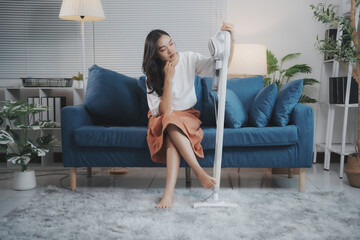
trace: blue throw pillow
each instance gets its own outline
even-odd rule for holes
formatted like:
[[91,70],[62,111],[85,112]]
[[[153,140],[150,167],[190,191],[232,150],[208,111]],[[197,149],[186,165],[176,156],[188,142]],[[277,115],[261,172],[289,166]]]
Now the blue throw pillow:
[[144,75],[140,77],[138,81],[138,85],[140,92],[140,106],[141,104],[140,111],[141,111],[140,115],[139,124],[143,126],[147,126],[148,124],[148,118],[147,116],[149,109],[147,101],[147,96],[146,79],[146,75],[145,77]]
[[[244,106],[236,95],[232,90],[227,89],[226,93],[225,112],[225,126],[231,128],[240,128],[246,124],[247,120],[247,113]],[[218,97],[216,93],[212,92],[209,93],[212,100],[215,96],[216,103],[218,103]]]
[[273,112],[272,117],[272,125],[277,126],[285,126],[289,123],[290,115],[293,109],[298,102],[300,98],[303,88],[303,81],[304,80],[300,79],[299,80],[295,80],[283,85],[278,94]]
[[203,126],[212,126],[212,127],[216,125],[215,114],[214,105],[211,99],[210,98],[209,91],[211,90],[211,86],[210,88],[207,83],[211,83],[213,79],[209,78],[202,78],[201,80],[202,94],[202,111],[200,117]]
[[249,113],[249,125],[256,127],[263,127],[267,126],[271,118],[272,113],[274,105],[276,100],[277,92],[277,86],[274,82],[273,84],[269,85],[258,92],[253,103],[252,104]]
[[89,74],[86,95],[84,101],[84,106],[94,118],[95,124],[104,125],[112,125],[125,126],[138,125],[138,121],[140,114],[140,91],[138,85],[138,80],[98,66],[94,65],[89,68]]

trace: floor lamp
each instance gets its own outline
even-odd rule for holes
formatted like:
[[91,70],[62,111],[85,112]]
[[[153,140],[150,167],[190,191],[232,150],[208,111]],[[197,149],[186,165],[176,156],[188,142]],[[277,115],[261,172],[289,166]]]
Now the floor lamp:
[[82,58],[83,64],[82,69],[84,86],[84,94],[85,94],[87,83],[86,59],[85,58],[85,49],[84,26],[84,21],[97,21],[104,20],[105,18],[102,6],[100,0],[63,0],[62,3],[59,15],[59,18],[66,20],[81,21],[82,49]]
[[228,78],[232,78],[234,77],[241,78],[246,77],[263,75],[263,76],[267,74],[267,63],[266,46],[259,44],[235,44],[234,46],[233,57],[230,65],[228,71]]

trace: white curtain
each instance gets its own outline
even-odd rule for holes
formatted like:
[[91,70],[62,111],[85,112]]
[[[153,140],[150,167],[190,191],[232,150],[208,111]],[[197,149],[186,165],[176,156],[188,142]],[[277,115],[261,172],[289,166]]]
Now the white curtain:
[[[97,65],[134,77],[139,77],[142,73],[141,68],[145,38],[149,31],[159,28],[168,32],[175,41],[178,51],[195,51],[208,55],[208,49],[207,45],[208,39],[220,29],[222,23],[225,19],[226,7],[226,0],[126,0],[101,0],[106,19],[99,22],[94,22],[95,34],[93,34],[93,22],[85,22],[86,68],[90,67],[94,62],[93,47],[93,36],[95,36],[95,60]],[[62,20],[58,18],[62,0],[1,0],[0,5],[0,79],[18,79],[22,77],[70,77],[82,70],[80,22]]]

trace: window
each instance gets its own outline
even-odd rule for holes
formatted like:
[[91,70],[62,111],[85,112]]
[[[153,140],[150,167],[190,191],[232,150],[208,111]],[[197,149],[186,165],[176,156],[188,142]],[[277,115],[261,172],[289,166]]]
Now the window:
[[[220,29],[225,13],[225,0],[175,0],[171,1],[161,0],[138,0],[134,1],[102,0],[106,20],[94,23],[95,32],[93,32],[93,22],[85,22],[86,68],[90,67],[94,63],[93,46],[93,35],[95,40],[95,53],[97,65],[134,77],[138,77],[143,74],[141,68],[145,36],[153,29],[159,28],[167,31],[175,41],[178,51],[196,51],[209,56],[207,44],[208,39]],[[61,20],[58,16],[61,5],[61,0],[2,0],[0,4],[0,79],[18,79],[22,77],[70,77],[82,70],[80,22]]]

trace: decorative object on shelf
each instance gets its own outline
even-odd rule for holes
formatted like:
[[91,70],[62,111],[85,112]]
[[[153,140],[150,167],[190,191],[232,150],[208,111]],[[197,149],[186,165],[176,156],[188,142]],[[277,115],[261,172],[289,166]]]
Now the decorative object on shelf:
[[[311,73],[312,71],[311,67],[306,64],[296,64],[288,68],[284,69],[282,64],[288,60],[301,54],[302,53],[292,53],[288,54],[282,58],[281,57],[280,65],[278,64],[278,60],[274,54],[269,50],[267,50],[267,65],[268,63],[267,74],[268,76],[264,78],[265,80],[265,86],[276,83],[279,91],[283,85],[289,82],[289,81],[295,74],[300,73]],[[314,103],[318,101],[304,94],[302,94],[300,98],[299,103]],[[320,82],[313,78],[303,78],[303,84],[304,86],[316,84]]]
[[105,16],[103,10],[100,0],[63,0],[62,3],[59,15],[59,18],[66,20],[71,20],[80,21],[81,23],[82,47],[83,71],[82,73],[85,79],[83,88],[86,88],[86,70],[85,49],[84,26],[84,21],[97,21],[104,20]]
[[[333,6],[320,3],[317,6],[311,5],[311,7],[314,11],[314,16],[316,20],[325,24],[330,24],[340,28],[343,32],[341,41],[332,40],[331,38],[317,41],[317,48],[320,52],[324,53],[344,65],[349,64],[349,71],[360,87],[360,44],[355,22],[356,18],[359,14],[359,7],[360,1],[351,0],[350,14],[349,18],[336,16]],[[358,97],[358,138],[356,144],[357,153],[349,154],[347,159],[353,159],[353,165],[349,162],[347,166],[347,172],[348,179],[351,177],[348,172],[352,172],[353,168],[360,165],[360,155],[358,151],[360,147],[360,97]],[[344,44],[345,38],[350,38],[351,40],[350,44]],[[358,94],[360,93],[359,88],[358,90]]]
[[[50,134],[42,135],[39,131],[44,128],[53,127],[54,123],[50,121],[44,121],[39,119],[35,121],[35,115],[48,110],[46,107],[36,104],[27,104],[20,101],[2,101],[0,107],[0,125],[6,120],[5,127],[0,132],[0,148],[9,150],[7,152],[6,160],[10,162],[21,165],[21,172],[15,172],[14,177],[14,189],[19,190],[26,190],[34,188],[36,185],[36,181],[34,180],[35,174],[33,171],[28,171],[27,166],[30,161],[38,157],[45,156],[49,151],[49,147],[58,146],[56,138]],[[33,120],[31,124],[29,123],[29,119]]]
[[[346,98],[345,100],[346,95],[347,77],[330,77],[329,80],[329,103],[332,104],[345,104],[346,100]],[[358,85],[354,78],[352,78],[350,88],[349,104],[354,104],[358,103]]]
[[76,81],[77,85],[76,87],[81,88],[83,88],[83,73],[82,75],[79,71],[77,76],[73,76],[72,79]]
[[29,77],[25,78],[21,78],[24,87],[72,87],[73,83],[73,79],[71,78],[36,78]]

